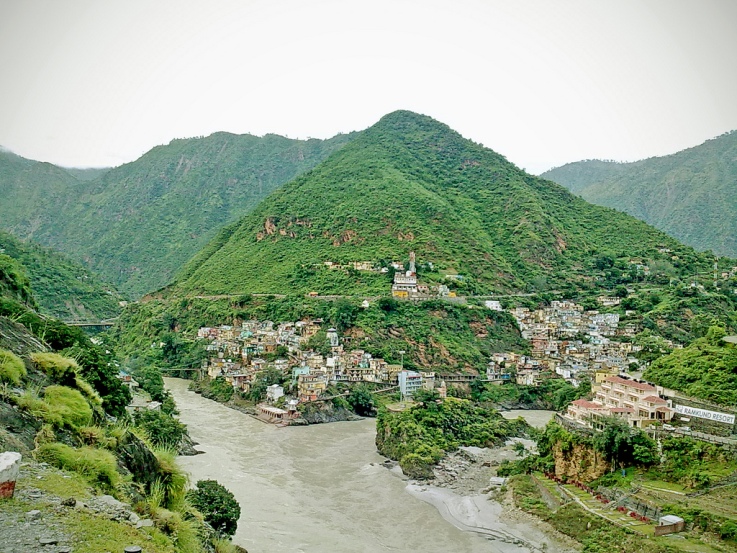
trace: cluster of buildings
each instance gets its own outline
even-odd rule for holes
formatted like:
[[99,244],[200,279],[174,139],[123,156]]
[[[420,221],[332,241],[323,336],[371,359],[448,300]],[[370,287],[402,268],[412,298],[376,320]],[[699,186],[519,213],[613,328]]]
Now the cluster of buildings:
[[[531,342],[531,355],[526,356],[509,353],[495,354],[490,362],[489,371],[493,376],[501,373],[503,367],[508,372],[513,369],[518,384],[536,386],[545,378],[562,377],[576,386],[582,381],[594,379],[596,375],[620,374],[635,360],[634,354],[641,348],[630,341],[619,341],[623,337],[634,337],[639,329],[634,323],[620,325],[620,316],[616,313],[601,313],[596,310],[585,311],[582,306],[570,301],[552,301],[550,307],[534,310],[520,307],[509,310],[517,321],[523,337]],[[616,305],[620,298],[600,297],[599,301],[604,305]]]
[[[249,392],[260,373],[271,367],[291,379],[294,404],[318,400],[329,385],[341,382],[370,382],[398,386],[405,396],[410,396],[418,387],[435,388],[435,373],[419,373],[403,370],[402,365],[391,364],[360,349],[345,351],[335,329],[328,329],[327,336],[330,352],[326,355],[313,351],[305,351],[301,348],[320,328],[323,320],[315,320],[275,325],[270,321],[247,321],[238,326],[203,327],[198,330],[198,338],[210,340],[207,349],[212,353],[202,366],[210,378],[221,376],[238,391]],[[277,403],[283,395],[287,404],[283,386],[274,385],[267,389],[267,403]]]
[[[391,290],[393,298],[422,300],[434,297],[449,298],[455,298],[456,294],[443,284],[429,286],[418,282],[416,271],[416,266],[415,253],[410,251],[409,258],[409,266],[407,270],[400,264],[391,264],[396,269]],[[460,275],[447,275],[446,278],[460,280],[464,278]]]

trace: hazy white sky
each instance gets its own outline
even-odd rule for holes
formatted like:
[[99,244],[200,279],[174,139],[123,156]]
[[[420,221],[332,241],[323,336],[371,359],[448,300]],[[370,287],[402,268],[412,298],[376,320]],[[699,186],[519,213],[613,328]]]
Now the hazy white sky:
[[392,110],[407,109],[430,115],[532,172],[584,158],[631,160],[672,153],[737,128],[737,2],[730,0],[221,0],[194,1],[180,0],[0,0],[0,83],[0,144],[25,157],[68,166],[113,166],[135,159],[151,148],[176,138],[206,135],[216,131],[322,138],[367,127]]

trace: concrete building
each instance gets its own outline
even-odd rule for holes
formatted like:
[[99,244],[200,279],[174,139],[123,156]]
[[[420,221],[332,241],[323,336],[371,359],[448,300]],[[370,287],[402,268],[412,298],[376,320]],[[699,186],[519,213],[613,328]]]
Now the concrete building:
[[266,392],[266,398],[267,402],[271,403],[275,403],[279,398],[284,396],[284,388],[278,384],[274,384],[267,387]]
[[604,378],[593,401],[579,400],[573,402],[563,416],[586,426],[595,428],[599,426],[597,419],[603,416],[613,416],[622,418],[627,421],[630,426],[643,428],[655,423],[662,423],[672,420],[675,410],[670,406],[670,401],[659,397],[657,388],[651,384],[619,376],[609,376]]
[[423,387],[423,376],[418,372],[406,370],[401,370],[398,375],[398,379],[400,390],[402,397],[411,397],[413,393]]

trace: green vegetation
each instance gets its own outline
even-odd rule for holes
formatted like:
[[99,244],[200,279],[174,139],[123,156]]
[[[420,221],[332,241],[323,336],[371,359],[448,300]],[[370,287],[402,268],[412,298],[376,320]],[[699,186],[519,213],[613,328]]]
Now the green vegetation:
[[561,459],[556,459],[556,452],[565,456],[577,447],[597,452],[613,467],[623,467],[628,466],[649,467],[658,462],[658,452],[656,443],[641,430],[629,427],[626,422],[614,417],[601,418],[602,430],[591,435],[570,431],[554,421],[549,422],[541,433],[536,435],[538,454],[525,457],[515,461],[503,461],[498,471],[499,476],[507,476],[525,473],[535,470],[554,473],[556,464]]
[[[273,193],[250,214],[226,228],[185,267],[171,293],[237,294],[246,292],[279,293],[288,287],[292,292],[305,293],[374,295],[387,293],[390,283],[389,274],[348,269],[327,269],[323,262],[370,261],[387,267],[388,261],[405,261],[410,250],[417,252],[419,278],[429,284],[446,283],[462,294],[507,291],[540,291],[597,286],[590,278],[589,267],[598,256],[660,257],[659,248],[666,247],[688,261],[689,274],[709,270],[708,258],[678,244],[675,240],[622,213],[588,204],[553,183],[526,174],[494,152],[468,141],[438,121],[409,112],[392,112],[318,166]],[[444,275],[460,273],[462,279],[448,280]]]
[[605,457],[614,467],[621,466],[648,466],[657,462],[659,457],[657,444],[642,431],[638,429],[630,427],[626,421],[616,417],[602,418],[603,428],[593,436],[592,442],[594,449],[602,453]]
[[355,386],[347,397],[346,400],[352,410],[357,414],[361,416],[373,416],[376,412],[376,404],[372,393],[367,385],[361,384],[362,385]]
[[620,163],[591,160],[572,163],[546,172],[541,176],[557,182],[590,202],[622,210],[649,223],[689,245],[701,250],[712,250],[720,255],[737,257],[737,223],[733,215],[737,209],[734,184],[737,173],[737,133],[732,132],[707,141],[700,145],[668,156],[652,158],[632,163]]
[[651,471],[649,476],[654,479],[659,478],[666,482],[674,482],[680,484],[688,489],[704,488],[725,477],[737,469],[737,461],[717,445],[698,441],[688,437],[670,437],[662,441],[662,451],[663,461]]
[[[130,402],[130,392],[117,377],[118,371],[113,355],[105,346],[94,345],[85,334],[60,322],[40,316],[27,303],[21,302],[14,287],[0,286],[0,343],[9,349],[0,349],[0,412],[13,421],[0,431],[0,444],[33,456],[51,466],[24,463],[22,469],[42,472],[31,484],[65,499],[90,497],[90,484],[98,492],[108,493],[133,504],[138,513],[152,519],[155,526],[144,531],[148,534],[147,550],[171,553],[234,552],[233,546],[219,537],[204,523],[202,515],[186,501],[187,475],[175,464],[176,451],[167,448],[179,446],[185,427],[173,418],[176,406],[163,389],[160,373],[154,368],[142,371],[150,376],[146,386],[161,396],[162,412],[145,411],[131,421],[124,408]],[[119,550],[141,538],[140,531],[125,524],[102,519],[98,516],[73,509],[55,521],[73,541],[76,551],[91,553],[102,550]],[[18,520],[38,501],[31,497],[4,503],[3,512]],[[0,284],[15,277],[7,271],[0,276]],[[56,518],[59,504],[47,513],[46,518]],[[71,472],[58,477],[52,466]],[[40,339],[46,340],[55,351],[37,351],[48,347]],[[119,420],[113,424],[101,407]],[[136,434],[145,435],[146,441],[139,439]]]
[[416,392],[415,397],[417,404],[403,411],[394,412],[381,408],[377,418],[377,448],[381,454],[398,461],[404,473],[413,478],[427,478],[432,476],[432,468],[446,453],[462,446],[490,447],[508,437],[520,434],[528,428],[524,421],[507,421],[496,411],[484,408],[466,399],[450,398],[437,402],[437,394]]
[[89,447],[74,448],[61,443],[47,443],[40,446],[36,453],[36,459],[46,462],[56,467],[78,473],[87,479],[90,484],[105,492],[113,492],[122,479],[117,470],[117,463],[113,454],[108,451]]
[[[234,395],[234,387],[226,381],[221,375],[211,381],[206,391],[203,391],[203,396],[223,403],[228,402]],[[261,374],[257,374],[255,378],[255,385],[252,387],[251,394],[254,398],[254,401],[260,401],[264,399],[266,394],[266,387],[277,382],[273,382],[265,375]]]
[[11,352],[0,348],[0,382],[8,383],[16,385],[20,383],[21,378],[25,376],[27,372],[23,360]]
[[[403,358],[405,367],[435,369],[439,367],[448,372],[485,369],[490,354],[495,351],[511,351],[524,352],[528,346],[521,336],[514,320],[509,314],[475,306],[458,305],[436,300],[421,302],[399,302],[389,311],[382,309],[382,301],[371,302],[368,308],[362,308],[358,299],[330,302],[299,296],[288,296],[284,298],[254,297],[248,295],[236,298],[214,300],[198,298],[155,300],[129,306],[122,314],[118,324],[111,332],[110,338],[119,352],[129,358],[129,366],[157,366],[163,369],[187,366],[199,366],[205,352],[201,344],[192,340],[200,326],[227,324],[237,319],[244,320],[255,319],[270,320],[276,323],[323,317],[325,330],[339,320],[343,322],[343,335],[349,338],[351,347],[360,348],[391,363],[399,364],[402,359],[400,351],[406,352]],[[307,345],[323,352],[328,347],[325,334],[321,332]],[[176,354],[167,356],[167,341],[180,344]],[[169,329],[173,326],[177,328],[176,334]]]
[[22,264],[16,261],[11,257],[3,253],[0,253],[0,296],[6,296],[19,301],[32,307],[35,306],[35,301],[31,293],[30,282],[26,274],[25,269]]
[[186,431],[186,427],[175,418],[169,414],[161,411],[145,409],[135,414],[134,419],[135,424],[144,431],[146,435],[153,445],[161,447],[176,449],[181,441]]
[[37,368],[41,369],[54,382],[65,385],[74,386],[77,375],[78,365],[74,360],[52,352],[39,352],[31,355],[31,358]]
[[613,525],[586,511],[574,502],[569,503],[554,510],[546,502],[539,488],[530,475],[520,475],[514,477],[510,482],[515,503],[520,508],[545,520],[557,530],[583,544],[582,551],[586,553],[621,553],[622,551],[648,553],[675,553],[680,549],[633,533]]
[[187,497],[196,508],[203,514],[204,518],[218,533],[231,536],[236,532],[241,509],[233,494],[215,480],[199,480],[195,488],[187,493]]
[[539,386],[523,386],[512,383],[499,385],[479,380],[471,382],[471,399],[477,402],[499,404],[527,405],[542,409],[549,409],[559,411],[564,409],[570,402],[588,395],[591,390],[590,385],[584,384],[576,388],[564,379],[556,378],[544,380]]
[[63,386],[52,385],[45,388],[43,401],[48,406],[49,418],[49,422],[58,421],[57,426],[76,428],[89,425],[92,421],[93,412],[91,407],[82,394],[77,390]]
[[707,336],[696,340],[683,349],[675,350],[669,355],[658,359],[644,372],[643,377],[652,382],[668,388],[675,389],[694,397],[700,398],[724,405],[737,405],[737,374],[734,369],[737,365],[737,350],[733,345],[720,341],[726,332],[721,327],[710,327]]
[[[64,255],[55,251],[30,242],[24,242],[5,232],[0,231],[0,252],[16,260],[24,266],[28,276],[26,285],[30,284],[42,314],[65,320],[96,321],[116,317],[120,311],[119,303],[122,299],[112,286],[104,284],[88,269]],[[0,254],[0,273],[4,263]],[[23,301],[28,301],[27,297],[20,296]]]
[[0,227],[23,239],[30,239],[63,252],[75,259],[87,262],[91,269],[131,297],[138,297],[165,285],[182,265],[216,235],[220,228],[249,212],[271,191],[311,168],[350,140],[353,135],[340,135],[328,140],[295,140],[273,135],[261,137],[216,133],[208,137],[174,140],[167,145],[156,147],[137,160],[97,175],[69,172],[49,164],[41,164],[4,152],[0,152],[0,179],[4,186],[4,201],[0,209]]

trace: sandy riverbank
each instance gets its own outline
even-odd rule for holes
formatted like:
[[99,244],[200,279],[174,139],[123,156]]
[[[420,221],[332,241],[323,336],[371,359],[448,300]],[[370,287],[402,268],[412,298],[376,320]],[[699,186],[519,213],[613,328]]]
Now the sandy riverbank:
[[[490,479],[496,475],[496,468],[503,460],[519,458],[514,449],[515,442],[522,442],[528,451],[534,448],[533,441],[516,438],[508,441],[504,446],[493,448],[463,448],[445,458],[435,471],[436,477],[428,482],[408,481],[406,491],[415,497],[435,507],[444,519],[463,531],[473,532],[489,540],[492,553],[567,553],[577,551],[576,543],[556,531],[546,523],[515,508],[509,494],[499,494],[499,488],[490,484]],[[398,466],[392,472],[398,472]]]
[[407,491],[414,496],[434,506],[445,520],[462,530],[477,533],[493,543],[491,551],[495,553],[561,552],[574,551],[561,545],[528,522],[519,523],[504,516],[502,505],[496,501],[490,500],[487,495],[460,495],[448,489],[414,483],[408,485]]

